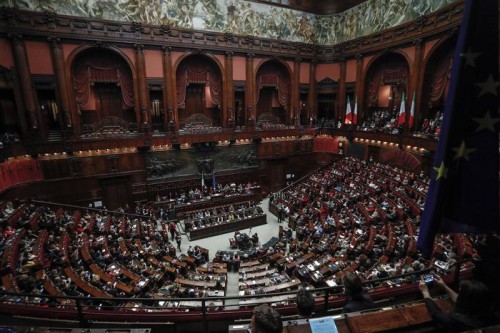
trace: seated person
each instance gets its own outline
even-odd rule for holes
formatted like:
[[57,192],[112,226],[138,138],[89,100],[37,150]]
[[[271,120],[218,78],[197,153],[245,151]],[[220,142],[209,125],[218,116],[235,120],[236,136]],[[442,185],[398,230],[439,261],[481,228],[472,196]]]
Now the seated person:
[[192,256],[191,257],[193,256],[195,252],[192,246],[190,244],[187,251],[188,256]]
[[349,272],[344,275],[342,279],[345,290],[345,293],[348,299],[348,303],[343,307],[343,313],[353,312],[365,310],[370,309],[375,307],[374,303],[372,299],[369,295],[363,293],[362,283],[359,277],[355,273]]
[[301,318],[307,318],[311,317],[313,312],[315,308],[315,300],[313,295],[306,289],[301,289],[297,292],[296,301],[296,305],[298,313]]
[[252,242],[255,246],[256,245],[259,243],[259,237],[257,233],[254,233],[252,237]]
[[439,275],[434,277],[436,283],[440,288],[444,289],[449,296],[451,301],[455,303],[455,307],[451,313],[445,313],[437,306],[431,298],[427,284],[421,279],[419,286],[423,296],[427,308],[434,322],[440,326],[445,328],[448,332],[459,332],[494,325],[495,321],[492,314],[492,299],[491,294],[487,287],[481,282],[476,280],[465,280],[461,282],[460,289],[458,294],[446,285]]
[[278,312],[267,304],[262,304],[254,308],[254,314],[251,320],[251,333],[282,333],[283,327],[281,316]]

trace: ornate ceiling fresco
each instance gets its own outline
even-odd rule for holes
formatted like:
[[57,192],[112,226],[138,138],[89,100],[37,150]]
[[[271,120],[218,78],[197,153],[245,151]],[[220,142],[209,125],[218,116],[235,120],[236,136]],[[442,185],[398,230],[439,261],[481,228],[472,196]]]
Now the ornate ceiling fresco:
[[320,16],[300,11],[258,3],[239,0],[43,0],[0,0],[0,6],[11,7],[39,12],[50,11],[58,14],[118,21],[140,22],[157,25],[169,25],[173,27],[220,32],[228,32],[238,35],[248,35],[280,40],[325,45],[332,45],[374,33],[412,20],[440,9],[459,0],[370,0],[347,10],[340,14]]

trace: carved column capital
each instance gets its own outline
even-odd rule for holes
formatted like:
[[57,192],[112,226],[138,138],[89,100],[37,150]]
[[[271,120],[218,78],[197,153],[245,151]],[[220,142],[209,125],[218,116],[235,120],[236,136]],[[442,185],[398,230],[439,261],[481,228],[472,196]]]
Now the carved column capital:
[[15,43],[20,43],[23,39],[23,35],[21,34],[8,34],[7,37],[12,41]]
[[418,46],[422,46],[422,42],[423,42],[422,38],[419,38],[412,41],[412,43],[413,45]]
[[56,46],[61,44],[61,39],[57,37],[52,36],[48,36],[50,37],[47,37],[47,41],[53,46]]
[[144,49],[144,45],[142,44],[136,43],[138,44],[135,44],[133,45],[136,50],[137,53],[143,53]]
[[166,54],[170,54],[172,50],[173,49],[169,46],[162,45],[164,46],[161,47],[163,52]]

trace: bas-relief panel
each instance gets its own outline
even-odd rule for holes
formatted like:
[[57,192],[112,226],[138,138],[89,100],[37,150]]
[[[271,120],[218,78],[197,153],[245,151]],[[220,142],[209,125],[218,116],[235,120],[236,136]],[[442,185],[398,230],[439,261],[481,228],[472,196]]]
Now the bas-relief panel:
[[256,144],[222,147],[214,147],[207,151],[201,151],[196,149],[182,150],[175,150],[159,152],[150,152],[145,155],[145,162],[148,179],[156,179],[195,175],[200,173],[200,164],[205,170],[206,178],[211,177],[209,166],[213,165],[215,172],[253,168],[258,167],[257,150]]
[[297,42],[332,45],[383,30],[426,15],[458,0],[369,0],[340,14],[324,16],[319,16],[295,10],[239,0],[44,0],[0,0],[0,5],[35,11],[53,11],[61,14],[119,21],[142,22],[157,25],[171,25],[175,27],[223,32]]

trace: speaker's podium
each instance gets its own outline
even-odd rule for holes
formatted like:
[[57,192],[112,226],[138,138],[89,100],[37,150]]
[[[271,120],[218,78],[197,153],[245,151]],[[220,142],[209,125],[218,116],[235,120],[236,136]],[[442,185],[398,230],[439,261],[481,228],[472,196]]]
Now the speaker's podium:
[[[399,306],[375,309],[373,310],[339,315],[308,319],[284,320],[282,333],[347,333],[390,332],[433,332],[435,327],[424,303],[420,302]],[[229,326],[229,333],[250,333],[248,325],[243,324]],[[453,304],[447,299],[435,300],[439,307],[445,311],[451,311]]]

